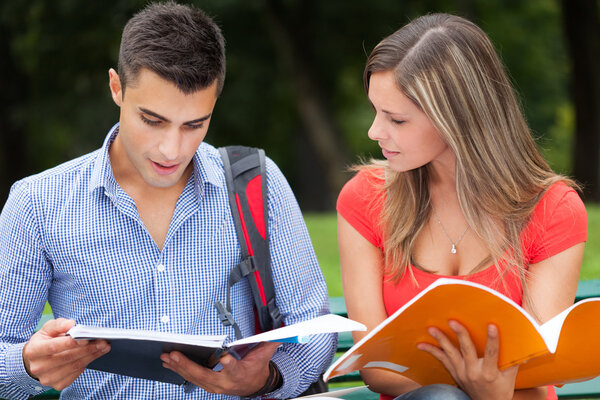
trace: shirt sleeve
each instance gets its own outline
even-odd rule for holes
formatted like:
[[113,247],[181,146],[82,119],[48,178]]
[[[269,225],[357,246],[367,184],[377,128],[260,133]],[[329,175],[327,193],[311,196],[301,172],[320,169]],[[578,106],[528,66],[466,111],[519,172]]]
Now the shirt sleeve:
[[[274,283],[276,295],[276,303],[284,319],[284,324],[289,325],[317,317],[329,313],[328,296],[326,284],[322,274],[306,227],[298,204],[286,180],[278,168],[271,160],[267,158],[267,169],[270,248]],[[278,348],[272,359],[283,376],[283,383],[281,388],[268,395],[269,398],[288,398],[295,397],[307,389],[309,385],[317,379],[331,363],[337,344],[337,336],[333,334],[314,335],[310,342],[305,344],[284,344]]]
[[381,178],[382,170],[362,170],[346,183],[339,194],[336,207],[339,214],[367,240],[377,247],[383,249],[382,232],[380,226],[380,215],[382,208],[383,198],[383,179]]
[[585,242],[587,238],[587,216],[584,204],[576,191],[560,182],[555,184],[545,193],[535,209],[528,227],[528,237],[534,239],[529,243],[530,253],[528,258],[530,263],[538,263],[563,251],[578,243]]
[[41,316],[46,300],[48,286],[51,278],[49,266],[43,254],[37,220],[28,190],[28,184],[23,180],[14,185],[0,217],[0,311],[0,323],[0,397],[14,399],[28,398],[32,395],[38,394],[51,388],[42,386],[39,382],[28,375],[23,364],[22,353],[23,345],[32,335]]

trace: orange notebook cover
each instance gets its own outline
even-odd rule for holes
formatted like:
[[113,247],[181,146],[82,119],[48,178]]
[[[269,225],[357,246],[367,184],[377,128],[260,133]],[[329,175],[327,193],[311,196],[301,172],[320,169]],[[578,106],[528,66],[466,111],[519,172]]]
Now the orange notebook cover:
[[487,325],[492,323],[499,327],[500,339],[499,368],[503,369],[516,364],[521,364],[515,388],[523,388],[591,379],[600,374],[600,346],[595,345],[600,335],[600,298],[590,299],[577,303],[541,326],[523,309],[507,297],[483,285],[461,280],[440,278],[375,328],[334,363],[325,373],[325,380],[357,370],[369,368],[381,368],[401,374],[423,385],[439,383],[456,384],[441,362],[427,353],[416,348],[419,342],[437,343],[427,332],[428,327],[437,326],[458,346],[455,334],[448,326],[448,320],[456,320],[467,328],[476,347],[479,357],[483,355],[487,338]]

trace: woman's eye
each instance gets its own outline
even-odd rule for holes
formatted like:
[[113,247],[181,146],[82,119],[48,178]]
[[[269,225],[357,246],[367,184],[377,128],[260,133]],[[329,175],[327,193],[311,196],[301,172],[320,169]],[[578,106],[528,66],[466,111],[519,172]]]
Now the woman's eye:
[[141,115],[141,118],[144,123],[149,124],[147,125],[155,126],[161,123],[163,121],[157,120],[152,120],[148,118],[143,115]]
[[406,121],[402,120],[391,119],[392,123],[397,124],[395,125],[400,125],[404,123]]

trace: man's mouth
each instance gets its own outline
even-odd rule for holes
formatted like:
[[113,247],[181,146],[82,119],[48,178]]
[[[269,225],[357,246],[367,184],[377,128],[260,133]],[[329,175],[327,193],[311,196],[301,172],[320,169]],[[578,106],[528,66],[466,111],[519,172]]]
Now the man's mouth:
[[166,163],[164,164],[153,161],[151,161],[152,165],[156,172],[162,175],[168,175],[176,171],[179,165],[180,164],[170,164]]

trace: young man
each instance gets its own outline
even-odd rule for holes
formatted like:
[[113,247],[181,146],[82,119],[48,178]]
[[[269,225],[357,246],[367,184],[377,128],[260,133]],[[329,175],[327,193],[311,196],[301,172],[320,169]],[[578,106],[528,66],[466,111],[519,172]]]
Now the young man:
[[[293,397],[306,389],[330,363],[336,345],[333,335],[319,335],[306,345],[261,344],[240,361],[226,355],[221,361],[224,368],[219,372],[198,366],[179,353],[163,354],[164,366],[182,375],[189,383],[182,386],[132,378],[85,369],[90,362],[111,350],[108,343],[100,341],[78,343],[64,334],[75,322],[90,325],[194,334],[226,334],[234,337],[233,328],[221,325],[214,303],[225,300],[229,271],[239,262],[240,252],[228,200],[222,161],[217,150],[203,141],[225,76],[224,40],[218,27],[199,10],[173,3],[150,5],[130,20],[123,31],[118,70],[109,70],[109,84],[114,101],[120,108],[120,122],[111,129],[101,149],[14,184],[0,220],[0,398],[27,398],[51,387],[61,390],[63,398],[223,398],[245,396]],[[284,177],[272,161],[267,160],[268,204],[272,269],[278,304],[286,326],[327,312],[327,292],[299,208]],[[232,286],[231,297],[233,312],[244,336],[254,334],[253,302],[246,280]],[[57,319],[47,322],[39,332],[33,333],[47,299]]]

